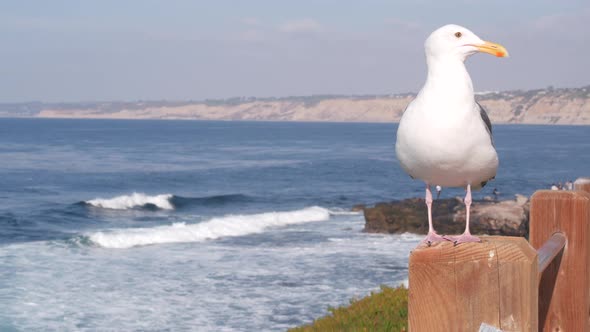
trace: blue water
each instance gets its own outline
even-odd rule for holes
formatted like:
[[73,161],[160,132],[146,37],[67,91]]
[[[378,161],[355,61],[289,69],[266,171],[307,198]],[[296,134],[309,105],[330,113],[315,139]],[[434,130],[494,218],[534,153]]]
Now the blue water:
[[[69,330],[278,331],[307,322],[326,313],[326,307],[345,304],[350,298],[364,296],[381,284],[396,285],[407,279],[407,255],[421,238],[411,235],[374,235],[361,233],[364,223],[362,215],[348,212],[351,206],[423,195],[423,184],[406,176],[394,160],[395,124],[133,121],[0,119],[0,330]],[[494,126],[495,141],[500,159],[499,175],[475,196],[481,198],[497,188],[507,200],[517,193],[528,195],[551,184],[590,175],[590,126]],[[461,189],[444,189],[442,197],[462,195]]]

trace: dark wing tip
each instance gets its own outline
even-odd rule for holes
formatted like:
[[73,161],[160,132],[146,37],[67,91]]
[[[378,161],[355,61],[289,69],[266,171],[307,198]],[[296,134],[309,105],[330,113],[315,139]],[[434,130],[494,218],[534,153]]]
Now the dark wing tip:
[[476,103],[479,108],[481,118],[484,123],[486,127],[486,129],[490,137],[490,139],[493,145],[492,130],[492,125],[490,120],[484,108],[477,102]]

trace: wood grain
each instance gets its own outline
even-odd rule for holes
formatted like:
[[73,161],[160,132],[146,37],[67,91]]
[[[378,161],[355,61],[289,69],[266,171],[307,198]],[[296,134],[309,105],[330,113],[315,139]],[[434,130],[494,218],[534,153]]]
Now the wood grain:
[[[562,255],[549,265],[541,276],[539,288],[539,326],[545,331],[590,331],[589,313],[590,309],[590,194],[582,191],[547,191],[537,191],[531,199],[530,222],[530,243],[535,248],[540,248],[553,233],[560,231],[566,235],[567,242]],[[578,180],[575,187],[580,188]]]
[[584,191],[590,193],[590,178],[586,177],[584,178],[578,178],[574,183],[574,189],[577,190]]
[[536,253],[523,238],[514,237],[482,236],[482,243],[466,243],[455,246],[449,242],[439,243],[430,247],[420,246],[411,253],[409,265],[409,325],[410,331],[477,331],[483,322],[506,331],[537,331],[537,293],[538,287],[537,274],[538,266]]

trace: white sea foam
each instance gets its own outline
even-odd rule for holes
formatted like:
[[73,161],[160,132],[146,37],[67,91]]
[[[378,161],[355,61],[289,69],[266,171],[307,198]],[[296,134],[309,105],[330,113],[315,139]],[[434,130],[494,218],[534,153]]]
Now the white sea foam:
[[108,199],[98,198],[91,200],[85,202],[88,204],[97,207],[109,209],[122,210],[130,209],[147,205],[148,204],[152,204],[161,209],[168,210],[174,209],[174,207],[169,200],[174,196],[170,194],[165,194],[150,196],[143,193],[134,193],[130,195],[123,195]]
[[5,270],[20,273],[7,273],[0,281],[2,300],[0,304],[0,331],[3,317],[11,317],[9,329],[20,331],[35,331],[104,330],[105,326],[124,331],[149,330],[194,330],[196,325],[202,331],[285,331],[292,326],[305,324],[310,318],[326,315],[326,306],[335,307],[349,303],[349,299],[365,296],[382,284],[395,286],[406,278],[409,252],[421,241],[421,236],[410,242],[410,235],[370,234],[361,232],[364,222],[363,216],[330,216],[329,220],[302,224],[309,233],[292,232],[289,228],[275,228],[267,238],[263,232],[259,238],[265,238],[264,246],[228,242],[204,241],[191,250],[177,246],[146,246],[138,250],[99,250],[81,247],[89,243],[85,237],[78,247],[67,241],[34,241],[0,245],[0,261]]
[[409,288],[409,279],[408,278],[404,279],[404,280],[400,282],[400,286],[404,286],[405,288]]
[[361,215],[362,213],[362,211],[355,211],[347,210],[339,208],[333,208],[335,209],[330,209],[329,212],[332,215],[336,216],[343,215],[341,216],[354,215]]
[[231,215],[215,218],[196,224],[175,223],[169,226],[161,226],[150,228],[117,229],[106,232],[97,232],[89,235],[89,239],[94,243],[104,248],[127,248],[138,246],[156,244],[186,242],[199,242],[204,240],[260,233],[271,227],[285,226],[295,224],[328,220],[330,216],[330,211],[320,207],[311,207],[300,210],[283,212],[275,212],[247,215]]

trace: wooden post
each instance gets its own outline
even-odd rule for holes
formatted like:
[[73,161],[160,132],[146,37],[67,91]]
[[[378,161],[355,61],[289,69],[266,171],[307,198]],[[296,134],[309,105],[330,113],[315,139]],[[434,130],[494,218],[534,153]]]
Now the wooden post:
[[549,265],[551,265],[558,256],[561,256],[557,259],[561,259],[565,245],[567,240],[564,234],[560,232],[556,232],[537,250],[539,261],[539,279],[541,279],[543,273]]
[[[531,200],[529,240],[533,248],[539,248],[556,232],[562,232],[566,237],[567,241],[562,255],[558,255],[542,274],[539,287],[539,326],[544,331],[555,331],[590,332],[589,314],[590,310],[590,194],[582,191],[556,191],[544,190],[535,192]],[[576,189],[580,185],[576,180]]]
[[574,189],[584,191],[590,193],[590,178],[578,178],[574,183]]
[[432,331],[478,331],[482,322],[506,331],[537,331],[538,267],[537,253],[524,238],[513,237],[485,236],[482,243],[465,243],[455,246],[449,242],[437,243],[430,247],[421,245],[411,253],[409,263],[409,330],[413,332]]

